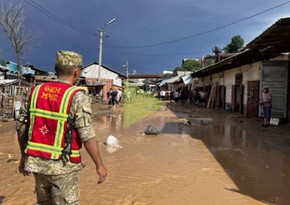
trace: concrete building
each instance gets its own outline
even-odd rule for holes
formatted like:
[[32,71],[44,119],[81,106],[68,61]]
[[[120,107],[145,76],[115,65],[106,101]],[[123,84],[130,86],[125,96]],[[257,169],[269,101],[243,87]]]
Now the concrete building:
[[112,89],[113,85],[114,87],[121,88],[122,86],[122,82],[126,77],[126,76],[106,66],[102,65],[100,70],[99,71],[99,66],[97,62],[92,63],[92,64],[85,66],[82,72],[81,76],[84,80],[85,81],[85,85],[88,87],[90,92],[94,92],[95,93],[99,96],[101,96],[102,100],[106,101],[107,99],[107,93],[111,87]]
[[244,51],[198,71],[192,74],[192,78],[198,78],[193,87],[205,89],[208,94],[212,93],[215,88],[214,107],[224,109],[229,105],[232,111],[243,113],[248,116],[261,116],[261,110],[259,106],[260,97],[263,86],[268,85],[273,98],[272,109],[272,116],[279,118],[290,118],[290,109],[289,66],[290,38],[289,28],[290,24],[290,18],[285,18],[279,20],[259,36],[247,45]]

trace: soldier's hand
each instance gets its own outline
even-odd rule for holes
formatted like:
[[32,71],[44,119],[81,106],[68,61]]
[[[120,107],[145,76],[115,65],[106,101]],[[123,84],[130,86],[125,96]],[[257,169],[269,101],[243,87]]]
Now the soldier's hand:
[[98,184],[99,184],[103,183],[106,179],[107,175],[107,169],[103,166],[97,168],[97,172],[99,176],[99,179]]
[[24,170],[25,161],[25,157],[23,157],[25,156],[21,157],[21,159],[19,163],[19,171],[22,175],[23,173],[23,176],[26,176],[31,175],[29,174],[31,173]]

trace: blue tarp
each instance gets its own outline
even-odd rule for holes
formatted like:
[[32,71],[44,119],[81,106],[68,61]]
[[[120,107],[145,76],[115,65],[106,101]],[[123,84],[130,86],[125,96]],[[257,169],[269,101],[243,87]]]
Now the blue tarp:
[[[27,67],[22,66],[21,69],[23,75],[28,74],[35,75],[35,71],[30,69],[31,68]],[[17,68],[17,64],[12,62],[9,62],[8,67],[9,67],[9,71],[16,74],[18,72]]]
[[168,79],[163,79],[160,84],[159,86],[161,87],[162,86],[167,83]]

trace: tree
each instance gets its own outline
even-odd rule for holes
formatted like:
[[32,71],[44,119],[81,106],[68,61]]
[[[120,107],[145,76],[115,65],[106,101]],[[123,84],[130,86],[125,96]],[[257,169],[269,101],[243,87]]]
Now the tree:
[[206,55],[203,59],[203,66],[206,67],[207,67],[214,64],[216,61],[216,56],[214,55]]
[[192,72],[200,69],[201,68],[201,64],[200,61],[196,60],[192,59],[194,60],[188,60],[184,61],[183,65],[180,66],[174,69],[173,72],[176,73],[178,71],[192,71]]
[[237,36],[232,37],[231,42],[224,48],[225,52],[230,53],[234,53],[239,52],[239,50],[243,47],[244,43],[244,39],[239,35],[235,35]]
[[173,74],[171,73],[167,73],[163,75],[163,79],[167,79],[171,77],[172,77]]
[[27,33],[24,29],[24,10],[22,5],[20,4],[15,5],[13,4],[8,0],[2,0],[2,2],[0,6],[0,25],[4,31],[4,32],[8,38],[15,52],[17,61],[18,77],[22,77],[22,74],[20,60],[27,52],[30,49],[32,40],[34,39],[34,33],[31,31],[27,31]]
[[5,61],[3,60],[2,51],[0,48],[0,65],[4,66],[5,65]]

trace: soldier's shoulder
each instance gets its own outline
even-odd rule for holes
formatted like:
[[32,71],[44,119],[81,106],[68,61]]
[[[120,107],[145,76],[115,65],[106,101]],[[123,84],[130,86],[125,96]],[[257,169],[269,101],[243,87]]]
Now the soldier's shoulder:
[[79,89],[75,94],[73,97],[73,102],[77,104],[85,104],[89,101],[88,99],[88,95],[86,91],[82,89]]
[[87,95],[89,92],[88,87],[82,86],[81,86],[74,87],[80,91],[85,92]]
[[76,87],[77,92],[76,92],[75,96],[80,96],[81,97],[88,96],[88,89],[84,87]]

